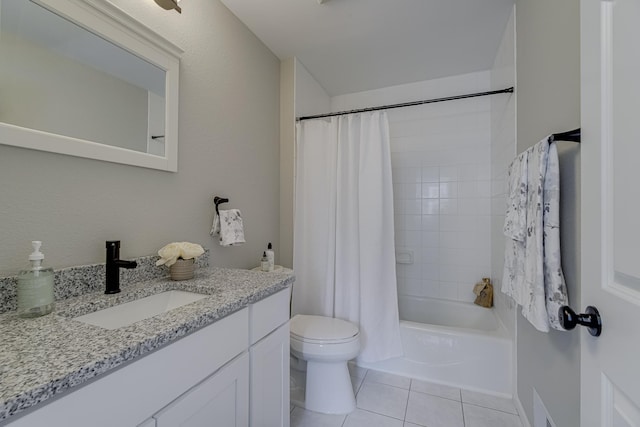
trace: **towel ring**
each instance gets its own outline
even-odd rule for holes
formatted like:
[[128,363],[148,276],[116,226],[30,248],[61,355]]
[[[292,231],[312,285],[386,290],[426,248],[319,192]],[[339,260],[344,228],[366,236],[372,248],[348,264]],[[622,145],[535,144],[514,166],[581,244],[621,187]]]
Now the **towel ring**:
[[219,215],[219,206],[220,204],[229,202],[229,199],[216,196],[214,198],[214,202],[215,206],[216,214]]

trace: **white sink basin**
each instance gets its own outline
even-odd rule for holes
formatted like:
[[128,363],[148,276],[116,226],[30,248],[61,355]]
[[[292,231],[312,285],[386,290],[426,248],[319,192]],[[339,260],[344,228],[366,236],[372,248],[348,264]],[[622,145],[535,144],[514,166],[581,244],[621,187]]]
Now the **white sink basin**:
[[74,318],[76,320],[111,330],[130,325],[134,323],[169,311],[174,309],[207,297],[208,295],[182,291],[173,290],[160,293],[143,298],[118,305]]

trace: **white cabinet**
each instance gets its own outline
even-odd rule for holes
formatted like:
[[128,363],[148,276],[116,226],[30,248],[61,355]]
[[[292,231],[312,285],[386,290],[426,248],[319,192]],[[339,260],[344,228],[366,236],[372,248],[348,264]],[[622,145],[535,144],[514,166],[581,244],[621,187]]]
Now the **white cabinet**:
[[250,336],[251,346],[249,350],[250,356],[250,427],[289,427],[289,400],[289,311],[290,289],[285,289],[249,307],[250,329]]
[[215,425],[221,427],[289,427],[289,309],[290,289],[287,288],[193,333],[171,344],[97,379],[25,415],[5,424],[14,427],[29,427],[43,425],[63,425],[69,427],[130,427],[202,427]]
[[245,427],[249,425],[249,355],[244,353],[222,369],[193,388],[154,416],[156,427],[205,427],[213,425],[223,427]]
[[250,394],[250,413],[251,427],[289,427],[290,414],[289,397],[289,326],[288,322],[250,348],[251,375]]
[[11,427],[55,426],[76,427],[126,427],[142,425],[148,427],[148,419],[189,390],[219,370],[228,362],[248,350],[249,328],[249,309],[245,308],[175,342],[83,386],[10,423]]

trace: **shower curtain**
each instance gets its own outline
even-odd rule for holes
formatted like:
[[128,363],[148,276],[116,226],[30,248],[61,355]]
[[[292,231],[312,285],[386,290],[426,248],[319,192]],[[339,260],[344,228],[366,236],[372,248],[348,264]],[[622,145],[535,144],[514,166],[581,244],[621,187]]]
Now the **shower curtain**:
[[297,123],[295,212],[294,217],[294,270],[297,278],[293,291],[293,314],[312,314],[339,318],[353,322],[360,327],[361,350],[358,360],[365,362],[375,362],[402,355],[399,327],[395,262],[393,202],[388,120],[385,112],[374,112],[332,118],[330,122],[323,120],[310,120]]

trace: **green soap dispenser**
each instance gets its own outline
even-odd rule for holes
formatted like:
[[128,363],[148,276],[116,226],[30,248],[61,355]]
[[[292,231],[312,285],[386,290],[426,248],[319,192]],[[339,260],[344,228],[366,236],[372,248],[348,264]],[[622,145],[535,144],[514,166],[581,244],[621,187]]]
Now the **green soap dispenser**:
[[44,255],[40,250],[42,243],[41,241],[32,241],[34,252],[30,254],[29,259],[31,263],[30,268],[19,272],[17,280],[18,313],[19,317],[30,318],[42,316],[51,313],[54,308],[54,272],[52,268],[42,266],[42,262]]

